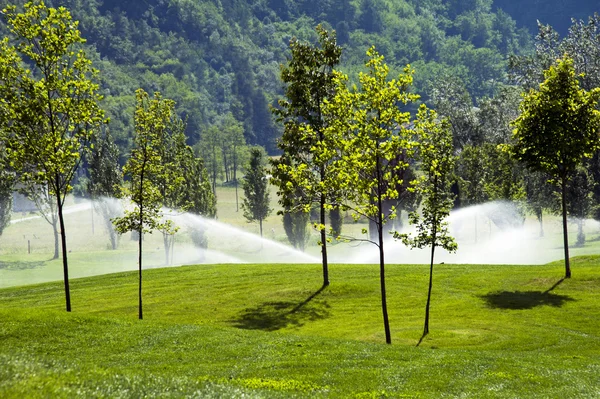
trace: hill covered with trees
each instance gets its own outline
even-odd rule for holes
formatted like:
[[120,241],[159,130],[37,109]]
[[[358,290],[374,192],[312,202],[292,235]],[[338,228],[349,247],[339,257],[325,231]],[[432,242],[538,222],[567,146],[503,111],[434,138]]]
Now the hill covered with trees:
[[[198,144],[212,125],[222,127],[228,114],[243,126],[246,143],[263,145],[271,153],[275,151],[275,139],[281,134],[268,109],[284,92],[279,79],[279,66],[288,56],[290,39],[295,36],[302,40],[316,41],[315,26],[320,23],[337,31],[339,43],[343,45],[342,69],[354,76],[364,63],[367,48],[374,44],[392,68],[400,71],[409,62],[415,69],[415,87],[425,100],[443,77],[453,76],[463,81],[473,97],[491,96],[505,79],[507,55],[529,51],[532,34],[518,25],[511,16],[499,8],[507,5],[493,3],[489,0],[470,1],[412,0],[333,0],[314,2],[303,0],[207,0],[198,1],[156,0],[126,2],[111,0],[52,0],[47,5],[67,7],[80,23],[79,27],[87,41],[88,52],[99,71],[105,99],[102,104],[111,120],[111,129],[122,151],[130,147],[135,90],[140,87],[149,92],[157,91],[176,101],[178,110],[187,123],[186,135],[190,145]],[[10,2],[3,0],[0,5],[4,6]]]

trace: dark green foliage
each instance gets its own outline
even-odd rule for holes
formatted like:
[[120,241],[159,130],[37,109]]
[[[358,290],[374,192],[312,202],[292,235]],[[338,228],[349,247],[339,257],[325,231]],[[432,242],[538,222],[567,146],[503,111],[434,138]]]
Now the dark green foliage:
[[331,234],[335,237],[339,236],[342,232],[343,222],[343,213],[340,207],[336,206],[331,209],[329,213],[330,222],[331,228]]
[[3,171],[4,172],[0,172],[0,236],[5,228],[9,225],[11,217],[12,208],[12,204],[13,186],[12,177]]
[[283,213],[283,221],[284,229],[290,243],[293,247],[303,251],[310,237],[309,218],[310,213],[299,211],[288,211]]
[[246,170],[244,179],[242,185],[245,197],[242,203],[242,208],[244,213],[244,217],[250,222],[259,221],[260,236],[263,237],[263,232],[262,223],[265,218],[270,215],[272,210],[269,206],[270,201],[269,190],[268,191],[269,184],[263,152],[258,148],[252,148],[250,152],[250,160]]
[[[318,41],[313,27],[320,23],[338,30],[338,40],[347,50],[342,66],[355,80],[357,70],[362,66],[366,49],[375,43],[392,65],[417,65],[416,88],[426,100],[431,87],[439,82],[439,69],[463,81],[473,97],[490,96],[504,79],[505,57],[511,53],[522,53],[528,46],[528,38],[509,15],[494,8],[489,1],[454,2],[451,6],[442,0],[393,2],[381,0],[350,1],[346,0],[262,0],[258,1],[222,0],[175,1],[153,0],[130,2],[110,0],[61,0],[52,2],[69,7],[87,41],[88,55],[102,72],[101,83],[112,132],[122,154],[127,154],[132,145],[134,93],[139,86],[150,92],[158,91],[177,102],[179,116],[187,121],[186,134],[188,144],[193,145],[202,140],[209,127],[218,123],[216,116],[231,112],[243,128],[247,143],[263,145],[269,153],[276,152],[275,142],[282,130],[273,123],[268,109],[284,91],[277,79],[279,65],[285,63],[289,55],[287,44],[292,36],[312,44]],[[6,33],[6,27],[0,24],[0,31]],[[1,7],[11,0],[0,0]]]

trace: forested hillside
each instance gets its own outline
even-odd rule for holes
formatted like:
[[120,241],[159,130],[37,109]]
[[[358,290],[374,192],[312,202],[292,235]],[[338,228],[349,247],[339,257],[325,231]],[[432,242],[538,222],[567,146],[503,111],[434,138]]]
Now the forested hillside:
[[[275,143],[281,128],[275,124],[268,108],[283,94],[279,77],[279,65],[287,59],[289,41],[293,36],[309,41],[316,41],[315,26],[320,23],[337,31],[339,44],[343,44],[342,69],[354,76],[362,68],[367,48],[375,44],[391,67],[399,71],[409,62],[415,70],[415,88],[427,102],[434,87],[451,77],[463,82],[473,100],[493,95],[505,80],[507,56],[530,51],[533,36],[531,20],[535,14],[542,22],[565,22],[563,17],[570,15],[582,18],[591,13],[592,1],[578,1],[576,6],[561,2],[485,0],[327,0],[316,2],[304,0],[158,0],[136,1],[98,0],[48,0],[48,5],[64,5],[71,11],[88,43],[88,52],[99,71],[105,98],[103,106],[111,120],[110,127],[122,151],[128,148],[131,140],[134,92],[139,86],[150,92],[157,91],[176,101],[178,111],[187,121],[186,135],[191,146],[199,143],[213,125],[223,129],[227,121],[236,120],[242,124],[246,143],[263,145],[271,154],[276,150]],[[12,2],[1,0],[2,6]]]
[[415,1],[363,0],[296,1],[284,0],[213,0],[195,1],[173,0],[124,1],[106,0],[65,0],[46,2],[54,6],[63,5],[70,9],[89,45],[88,52],[99,69],[105,96],[104,106],[111,120],[111,129],[122,149],[130,144],[135,89],[141,87],[148,91],[158,91],[177,102],[177,109],[188,122],[186,133],[190,145],[200,141],[209,126],[222,124],[221,117],[230,112],[243,126],[247,143],[264,145],[271,153],[280,128],[274,124],[268,107],[283,93],[279,78],[279,64],[285,61],[290,38],[294,36],[311,41],[316,39],[314,28],[319,22],[338,31],[339,42],[344,45],[343,69],[350,72],[362,69],[366,48],[375,44],[390,64],[399,69],[410,62],[416,70],[416,89],[426,95],[442,74],[453,75],[461,78],[475,97],[490,95],[504,79],[506,54],[523,52],[528,46],[531,36],[502,11],[493,11],[491,1],[442,5],[442,0]]

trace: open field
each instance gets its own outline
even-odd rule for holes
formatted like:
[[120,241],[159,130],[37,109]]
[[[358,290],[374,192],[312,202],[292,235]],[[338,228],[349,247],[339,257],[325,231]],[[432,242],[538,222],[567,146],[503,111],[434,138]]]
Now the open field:
[[62,283],[0,289],[0,397],[259,397],[419,397],[530,398],[547,397],[592,398],[600,396],[600,257],[580,257],[573,260],[573,279],[560,281],[563,271],[561,262],[540,266],[436,265],[430,328],[432,332],[419,347],[414,347],[420,337],[426,293],[427,266],[412,265],[388,265],[388,293],[393,346],[384,345],[376,266],[332,264],[330,287],[320,291],[320,265],[203,265],[145,271],[145,320],[137,321],[136,273],[120,273],[72,281],[73,313],[65,313]]

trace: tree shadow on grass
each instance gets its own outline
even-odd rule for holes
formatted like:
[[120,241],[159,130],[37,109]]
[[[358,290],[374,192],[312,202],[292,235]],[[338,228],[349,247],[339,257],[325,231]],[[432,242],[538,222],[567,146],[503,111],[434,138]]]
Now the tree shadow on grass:
[[47,263],[44,261],[0,261],[0,270],[6,270],[13,271],[33,269],[44,267]]
[[242,311],[239,316],[231,321],[234,327],[242,329],[271,331],[275,331],[291,325],[298,327],[304,325],[306,321],[312,321],[327,318],[330,314],[328,310],[329,306],[326,301],[310,302],[316,297],[327,287],[323,286],[317,291],[301,302],[287,301],[269,301],[252,308],[248,308]]
[[547,305],[557,307],[563,306],[567,302],[576,300],[566,295],[555,294],[551,292],[553,290],[565,280],[561,279],[550,288],[545,291],[498,291],[482,295],[481,298],[486,302],[489,307],[499,309],[507,309],[518,310],[531,309],[538,306]]

